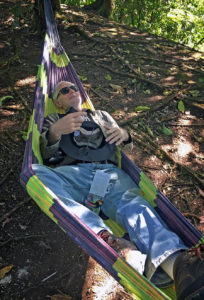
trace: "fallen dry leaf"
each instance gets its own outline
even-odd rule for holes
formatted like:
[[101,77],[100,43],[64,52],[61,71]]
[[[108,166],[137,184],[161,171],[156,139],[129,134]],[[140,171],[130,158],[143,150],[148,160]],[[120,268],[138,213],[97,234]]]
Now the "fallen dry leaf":
[[0,272],[0,279],[4,278],[7,273],[13,268],[13,265],[8,265],[10,266],[7,266],[1,269]]

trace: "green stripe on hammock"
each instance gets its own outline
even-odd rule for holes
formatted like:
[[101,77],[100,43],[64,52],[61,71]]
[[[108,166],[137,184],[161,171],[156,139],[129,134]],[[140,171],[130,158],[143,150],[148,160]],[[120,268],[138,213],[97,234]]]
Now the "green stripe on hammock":
[[140,179],[139,186],[144,196],[152,206],[152,207],[156,207],[156,205],[154,201],[156,198],[157,194],[157,190],[156,188],[149,178],[142,172],[140,174]]
[[133,269],[131,266],[127,265],[123,259],[119,257],[113,267],[117,272],[118,276],[122,279],[120,279],[120,283],[128,289],[129,293],[137,299],[148,300],[153,299],[157,300],[166,299],[173,300],[170,298],[166,295],[159,289],[154,286],[154,285],[150,284],[148,280]]

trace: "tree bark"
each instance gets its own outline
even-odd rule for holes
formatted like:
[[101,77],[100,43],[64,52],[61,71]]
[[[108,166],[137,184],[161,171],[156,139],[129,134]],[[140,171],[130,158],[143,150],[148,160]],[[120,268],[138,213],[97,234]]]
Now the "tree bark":
[[88,10],[93,10],[97,12],[100,15],[107,18],[110,18],[115,7],[115,0],[97,0],[90,5],[83,7]]
[[[44,1],[40,0],[34,0],[34,6],[35,22],[34,26],[35,26],[37,30],[41,31],[46,28],[45,27],[44,9]],[[59,0],[51,0],[51,4],[53,9],[54,14],[56,11],[60,11],[60,4]]]

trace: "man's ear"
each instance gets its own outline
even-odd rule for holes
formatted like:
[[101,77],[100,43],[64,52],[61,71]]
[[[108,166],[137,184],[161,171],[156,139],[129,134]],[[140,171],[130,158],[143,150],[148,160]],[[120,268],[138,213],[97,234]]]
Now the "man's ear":
[[57,99],[55,100],[55,104],[58,108],[62,108],[62,106],[61,102]]

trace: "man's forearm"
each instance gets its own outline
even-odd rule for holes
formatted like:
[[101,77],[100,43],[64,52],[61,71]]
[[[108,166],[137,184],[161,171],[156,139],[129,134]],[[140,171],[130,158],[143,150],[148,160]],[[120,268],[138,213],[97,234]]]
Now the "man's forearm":
[[47,144],[52,145],[56,143],[60,140],[61,136],[61,134],[57,131],[56,126],[54,123],[49,129],[47,133],[47,137],[46,135],[48,142],[49,143]]

